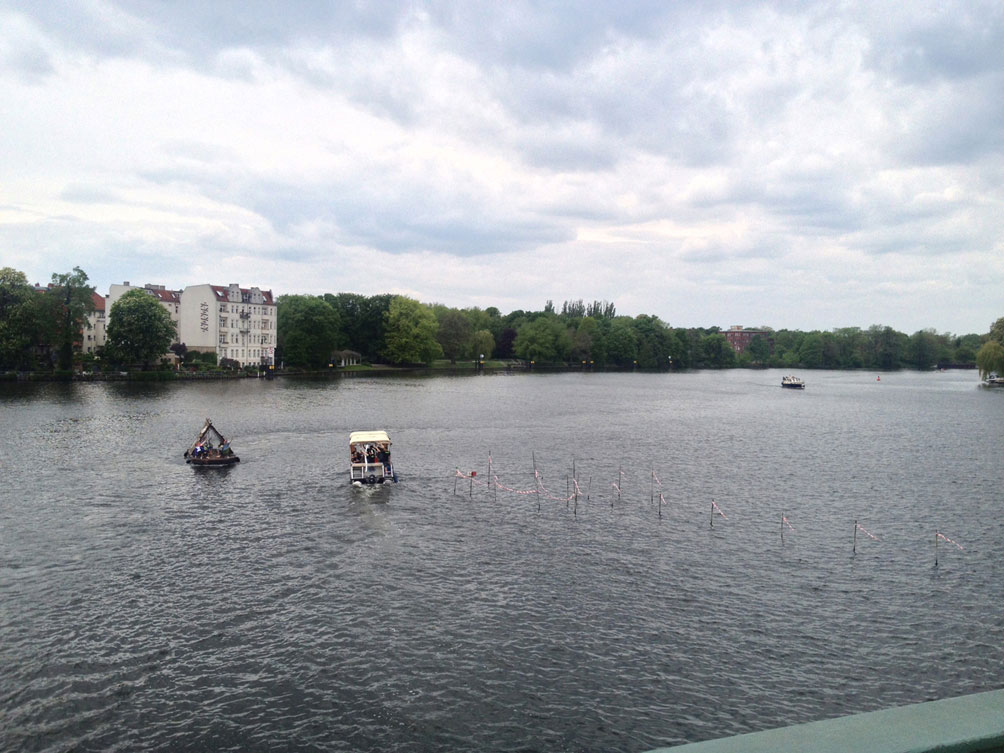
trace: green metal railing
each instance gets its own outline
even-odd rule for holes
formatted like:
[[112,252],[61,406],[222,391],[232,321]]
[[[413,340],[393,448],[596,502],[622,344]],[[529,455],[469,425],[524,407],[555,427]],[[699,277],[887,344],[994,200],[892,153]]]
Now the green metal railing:
[[781,728],[661,749],[650,753],[803,753],[1004,753],[1004,689]]

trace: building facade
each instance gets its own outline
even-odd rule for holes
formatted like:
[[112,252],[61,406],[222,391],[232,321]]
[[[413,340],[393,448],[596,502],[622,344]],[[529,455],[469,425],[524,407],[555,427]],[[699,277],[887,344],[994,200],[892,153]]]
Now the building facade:
[[745,353],[753,339],[758,336],[762,338],[767,342],[770,354],[773,354],[774,346],[772,330],[760,329],[747,329],[740,325],[734,325],[728,330],[723,333],[730,345],[737,354]]
[[107,298],[107,310],[109,314],[114,305],[125,292],[136,289],[143,290],[157,299],[168,312],[177,329],[179,324],[180,310],[180,299],[181,291],[169,290],[163,285],[146,284],[142,286],[133,286],[127,281],[121,284],[111,284]]
[[205,284],[186,287],[180,294],[178,339],[191,351],[216,353],[218,360],[229,359],[238,362],[241,366],[274,364],[276,341],[276,305],[271,290],[263,291],[256,287],[245,289],[234,283],[227,286]]
[[81,352],[86,353],[95,353],[97,349],[103,347],[106,342],[106,297],[94,292],[91,297],[94,304],[94,310],[87,315],[88,325],[82,333]]

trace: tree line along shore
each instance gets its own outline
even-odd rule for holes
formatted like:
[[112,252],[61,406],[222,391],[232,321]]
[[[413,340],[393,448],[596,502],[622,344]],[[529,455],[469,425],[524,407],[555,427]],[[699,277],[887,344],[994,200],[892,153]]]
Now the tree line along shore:
[[[398,367],[479,368],[565,368],[674,370],[745,367],[888,370],[978,367],[983,375],[1004,372],[1004,317],[993,323],[987,333],[958,335],[925,328],[910,335],[882,325],[807,331],[758,327],[739,353],[719,327],[674,327],[653,315],[619,316],[613,302],[565,300],[559,308],[548,300],[541,310],[502,313],[496,308],[456,308],[392,294],[370,295],[344,293],[316,295],[282,295],[277,298],[277,342],[274,362],[243,368],[243,372],[282,371],[319,372],[350,362],[356,370]],[[128,291],[108,311],[106,344],[90,354],[81,350],[95,291],[79,266],[67,274],[54,274],[47,288],[29,285],[24,274],[9,267],[0,269],[0,373],[107,373],[165,371],[224,375],[241,371],[239,365],[210,353],[190,351],[178,338],[168,311],[142,290]]]

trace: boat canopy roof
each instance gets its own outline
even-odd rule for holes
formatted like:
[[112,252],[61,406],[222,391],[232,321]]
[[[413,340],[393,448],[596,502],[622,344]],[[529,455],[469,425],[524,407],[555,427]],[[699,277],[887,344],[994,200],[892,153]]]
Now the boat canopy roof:
[[377,430],[375,431],[359,431],[350,433],[349,440],[350,444],[385,443],[389,445],[391,443],[386,431]]

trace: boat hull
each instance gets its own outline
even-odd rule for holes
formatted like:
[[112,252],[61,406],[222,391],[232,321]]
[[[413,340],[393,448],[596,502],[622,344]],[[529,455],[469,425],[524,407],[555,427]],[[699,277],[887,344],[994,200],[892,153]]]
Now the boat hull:
[[208,458],[196,458],[190,457],[186,458],[186,463],[196,466],[203,467],[221,467],[233,465],[240,462],[240,458],[233,454],[233,456]]
[[367,473],[361,473],[359,469],[354,468],[350,470],[350,483],[368,485],[388,483],[397,483],[397,477],[392,468],[381,472]]

